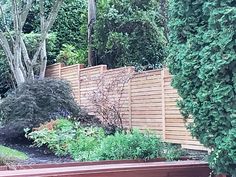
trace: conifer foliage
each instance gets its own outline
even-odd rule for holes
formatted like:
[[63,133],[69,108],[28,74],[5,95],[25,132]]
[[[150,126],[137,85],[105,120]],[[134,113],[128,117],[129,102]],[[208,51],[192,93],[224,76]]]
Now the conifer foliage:
[[182,99],[179,103],[183,114],[187,120],[190,116],[194,121],[188,126],[192,133],[201,143],[212,150],[209,161],[211,165],[217,173],[221,172],[233,175],[236,175],[236,0],[170,0],[170,20],[169,24],[170,34],[170,53],[168,59],[168,64],[170,71],[173,75],[173,86],[178,89],[178,92]]

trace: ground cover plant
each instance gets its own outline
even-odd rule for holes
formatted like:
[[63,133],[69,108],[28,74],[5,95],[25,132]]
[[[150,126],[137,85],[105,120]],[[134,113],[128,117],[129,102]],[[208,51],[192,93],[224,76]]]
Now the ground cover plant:
[[41,128],[38,128],[31,132],[27,129],[26,137],[33,140],[36,146],[40,147],[43,146],[47,146],[51,151],[60,156],[67,155],[71,156],[73,159],[81,161],[113,160],[132,159],[142,159],[146,160],[153,159],[160,157],[166,158],[169,160],[175,160],[179,158],[183,153],[178,147],[166,144],[161,141],[155,134],[148,132],[142,132],[138,130],[132,130],[131,132],[119,131],[112,135],[107,135],[103,128],[95,127],[85,127],[75,122],[68,120],[63,119],[59,119],[53,122],[53,126],[46,126],[52,124],[47,122],[46,125],[42,125]]
[[168,63],[170,71],[173,75],[173,86],[178,89],[178,92],[181,98],[179,104],[185,118],[192,118],[193,120],[189,127],[193,136],[197,138],[202,144],[211,149],[209,161],[212,168],[218,173],[225,173],[235,176],[236,174],[236,121],[235,107],[236,103],[236,10],[236,0],[170,0],[170,49]]
[[22,152],[16,150],[0,145],[0,165],[14,164],[15,163],[22,161],[27,160],[27,155]]

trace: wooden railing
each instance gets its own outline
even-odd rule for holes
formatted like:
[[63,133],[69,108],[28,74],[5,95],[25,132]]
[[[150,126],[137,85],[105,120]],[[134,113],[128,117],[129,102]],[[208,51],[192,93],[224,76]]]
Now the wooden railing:
[[167,162],[154,162],[142,163],[131,161],[112,161],[106,162],[84,163],[77,163],[38,165],[15,167],[16,170],[12,170],[0,168],[0,177],[52,177],[56,176],[65,177],[208,177],[211,173],[207,163],[203,162],[195,161],[189,161]]

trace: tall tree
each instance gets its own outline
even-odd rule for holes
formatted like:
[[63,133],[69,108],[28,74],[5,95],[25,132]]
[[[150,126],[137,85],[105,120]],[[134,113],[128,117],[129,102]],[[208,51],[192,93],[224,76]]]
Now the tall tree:
[[163,27],[164,23],[161,21],[162,17],[157,9],[160,7],[159,1],[147,0],[100,0],[97,4],[98,8],[97,19],[94,32],[94,44],[97,54],[97,58],[98,64],[107,64],[109,68],[132,65],[141,70],[150,69],[161,67],[166,55],[166,51],[165,50],[167,41],[165,37]]
[[95,63],[95,58],[93,49],[92,48],[92,36],[95,20],[96,22],[96,0],[88,0],[88,65],[93,66],[97,63]]
[[178,89],[178,92],[182,99],[179,103],[183,114],[187,119],[190,118],[192,123],[189,126],[193,136],[197,138],[203,145],[211,149],[209,161],[213,169],[218,173],[222,172],[236,176],[236,24],[236,0],[170,0],[170,49],[168,65],[170,70],[173,75],[173,86]]
[[167,40],[168,42],[168,23],[167,25],[168,21],[168,0],[160,0],[160,12],[162,19],[162,23],[164,24],[162,24],[164,28],[164,33]]
[[[38,45],[32,58],[30,58],[24,39],[23,27],[24,27],[27,17],[31,8],[33,4],[33,0],[11,0],[11,10],[12,14],[11,18],[12,26],[9,26],[5,19],[5,13],[1,5],[1,19],[4,25],[0,30],[0,43],[7,58],[7,60],[14,77],[17,84],[20,84],[24,82],[29,79],[34,79],[36,74],[43,79],[45,71],[47,59],[45,56],[46,51],[45,42],[48,33],[52,26],[55,21],[58,12],[64,0],[54,0],[51,10],[47,15],[44,11],[44,0],[39,0],[40,7],[41,29],[41,33],[40,38],[38,41]],[[39,73],[37,65],[39,67]]]

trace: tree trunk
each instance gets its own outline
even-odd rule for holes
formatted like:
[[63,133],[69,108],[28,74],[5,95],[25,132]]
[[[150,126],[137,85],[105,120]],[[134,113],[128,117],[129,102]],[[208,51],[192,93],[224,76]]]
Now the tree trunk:
[[168,42],[168,34],[169,32],[168,27],[167,23],[168,25],[168,0],[160,0],[160,13],[162,17],[163,27],[164,25],[164,33],[167,40]]
[[19,67],[15,67],[14,75],[17,85],[19,85],[25,82],[26,80],[23,73]]
[[89,66],[93,66],[96,65],[94,52],[92,46],[92,41],[93,43],[92,38],[93,29],[96,19],[96,1],[94,0],[88,0],[88,64]]
[[[44,79],[45,75],[46,67],[47,63],[47,59],[46,44],[46,40],[45,38],[43,42],[42,46],[43,45],[41,50],[40,59],[41,63],[40,68],[39,79]],[[41,32],[42,34],[45,29],[45,17],[44,2],[42,1],[40,1],[40,18],[41,28]]]
[[[29,12],[32,6],[33,0],[11,0],[12,4],[12,11],[13,29],[10,30],[5,22],[5,15],[1,5],[0,6],[0,12],[2,17],[4,28],[0,29],[0,44],[2,47],[5,54],[11,70],[16,81],[17,85],[18,85],[24,82],[28,79],[34,79],[36,74],[38,74],[38,69],[36,72],[35,68],[39,65],[40,69],[39,78],[43,79],[45,75],[46,66],[47,62],[46,45],[46,41],[47,35],[52,26],[56,19],[59,10],[64,0],[55,0],[51,9],[48,15],[45,15],[44,6],[44,0],[39,0],[40,6],[41,31],[41,35],[38,46],[35,51],[36,51],[31,60],[29,57],[29,53],[26,46],[23,38],[23,34],[22,30],[26,21]],[[11,43],[6,36],[7,32],[10,37]],[[10,33],[11,30],[14,33]]]

